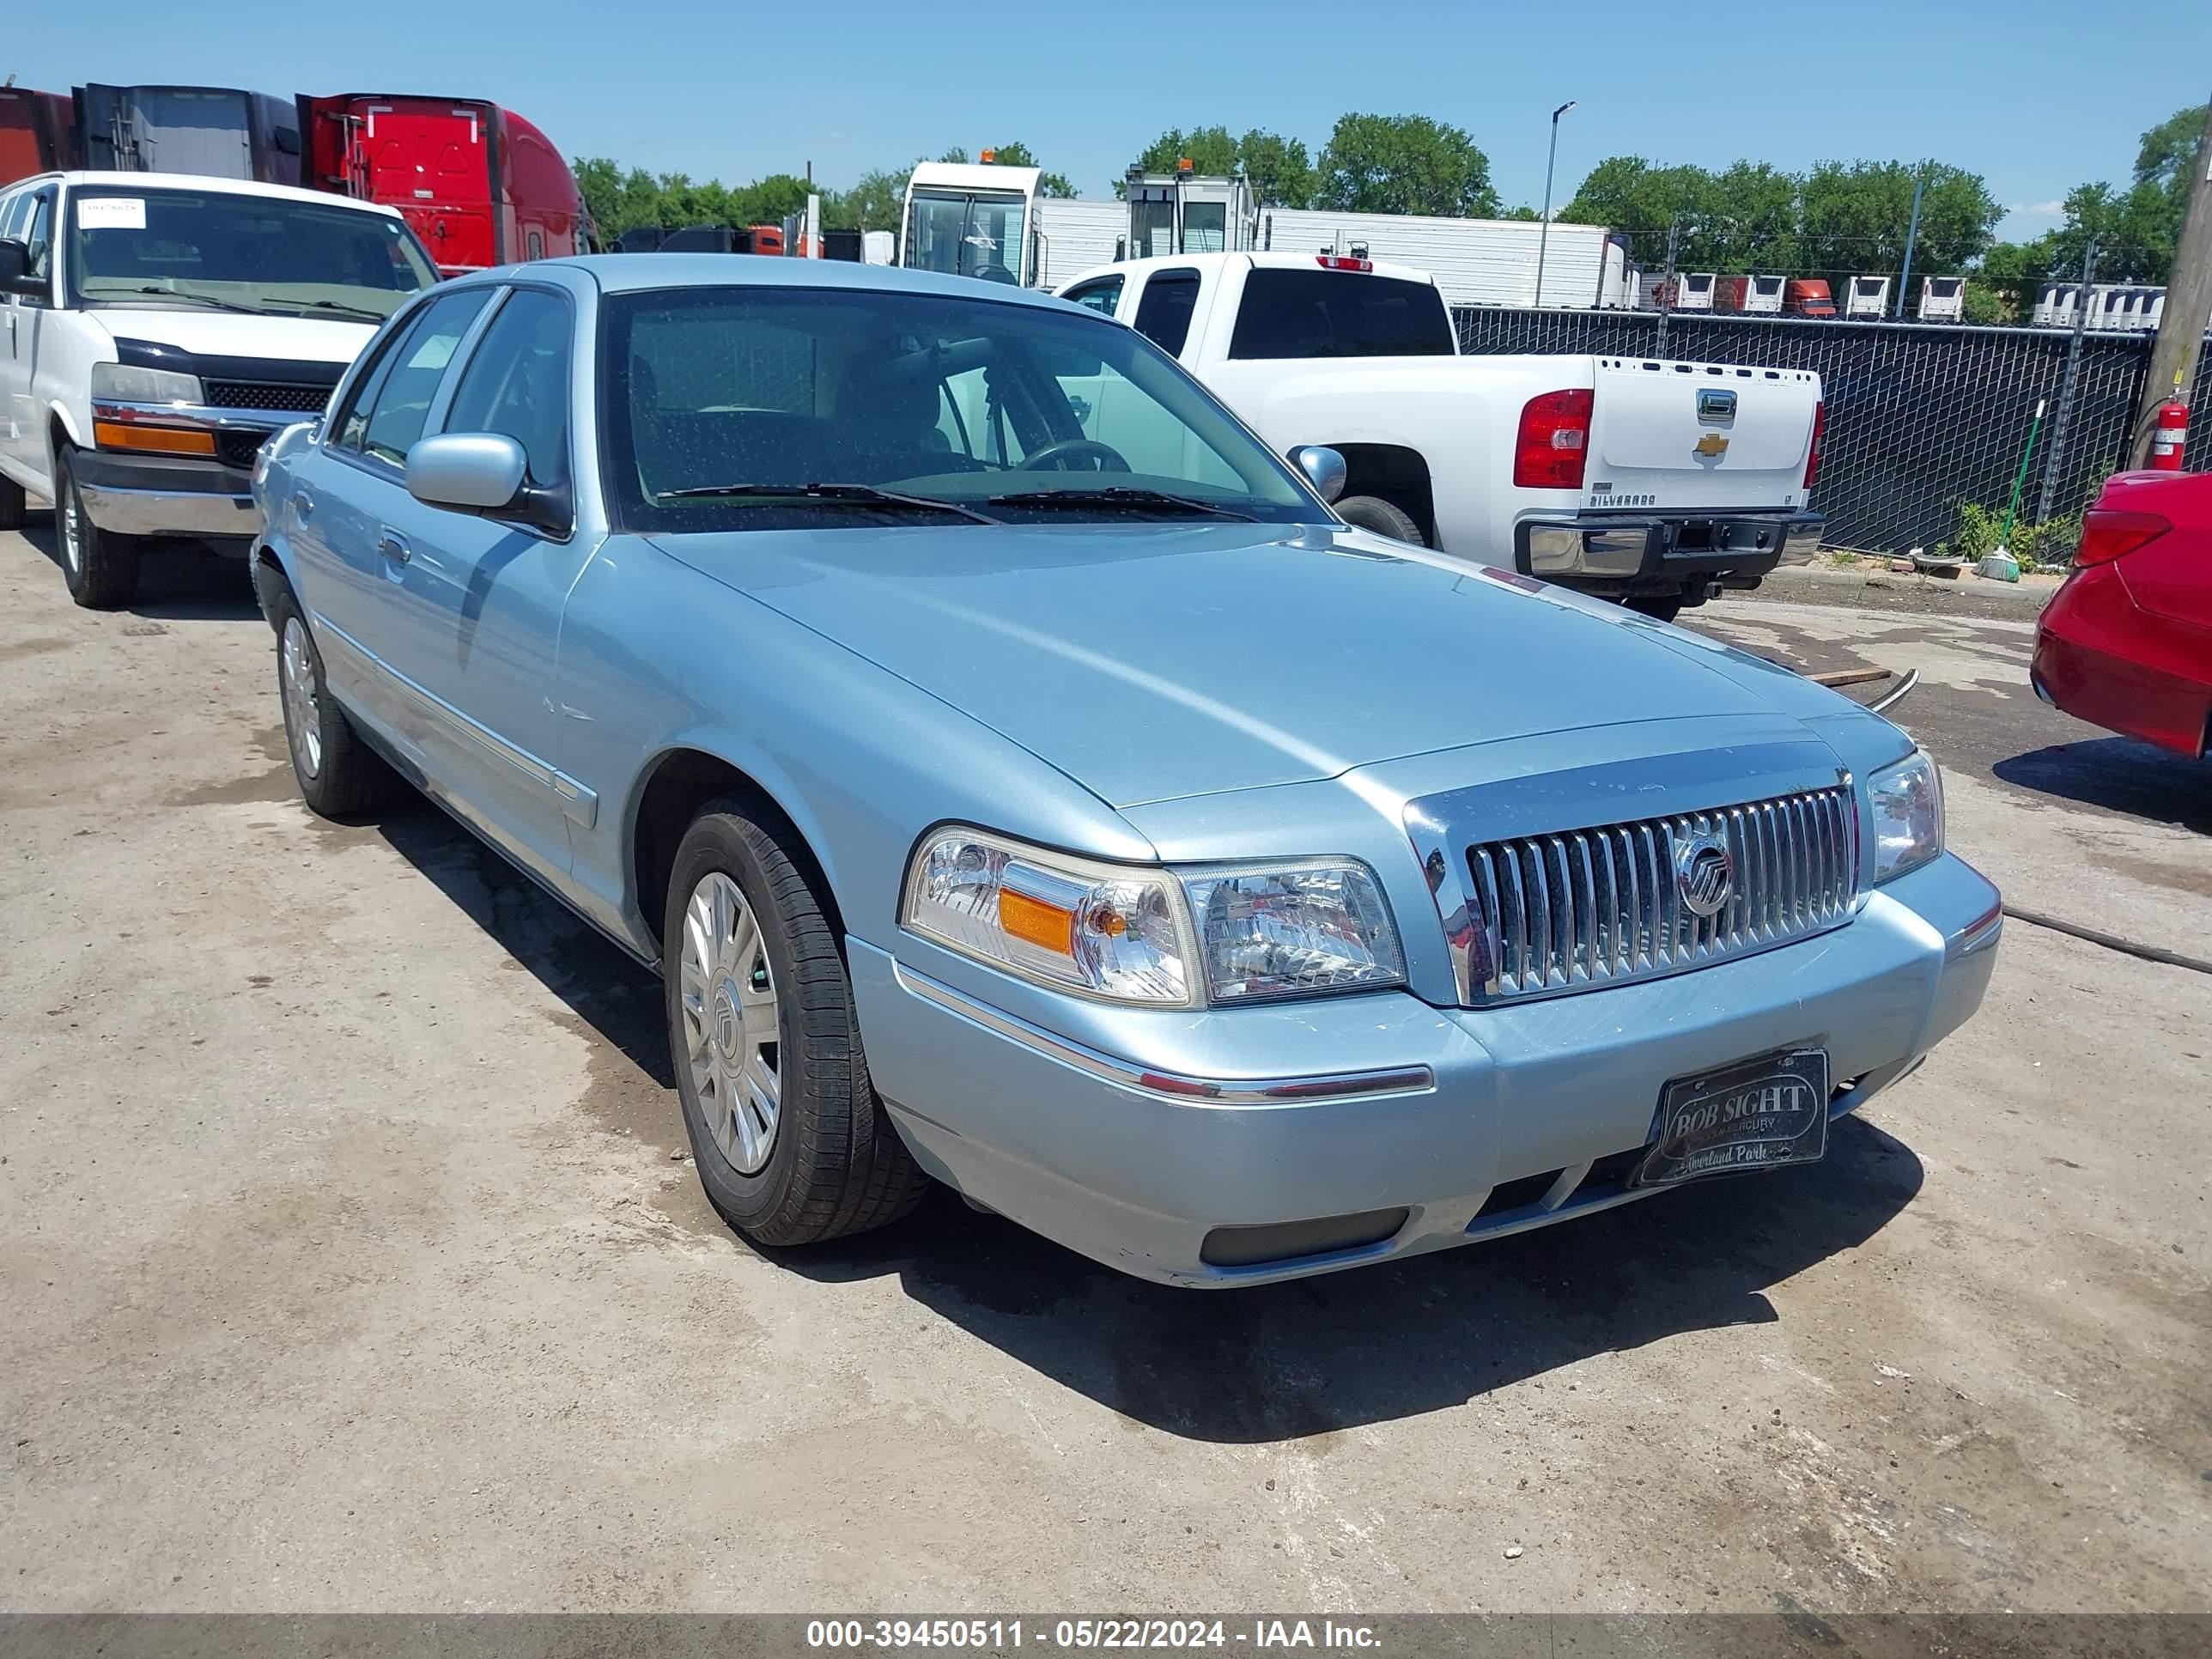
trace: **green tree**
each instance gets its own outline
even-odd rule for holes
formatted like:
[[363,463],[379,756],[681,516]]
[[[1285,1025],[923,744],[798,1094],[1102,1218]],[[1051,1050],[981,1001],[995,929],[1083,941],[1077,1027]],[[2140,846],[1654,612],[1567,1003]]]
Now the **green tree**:
[[1304,142],[1258,129],[1248,131],[1237,143],[1237,161],[1260,204],[1301,209],[1311,204],[1316,174]]
[[1560,216],[1565,222],[1601,226],[1630,234],[1638,260],[1656,269],[1664,261],[1668,228],[1677,229],[1676,264],[1684,270],[1719,269],[1726,228],[1713,175],[1700,167],[1686,165],[1667,167],[1638,156],[1613,156],[1601,161],[1587,174]]
[[1801,182],[1802,268],[1832,275],[1900,269],[1903,260],[1917,173],[1926,179],[1913,258],[1916,270],[1957,273],[1984,253],[2003,210],[1979,175],[1929,160],[1916,167],[1904,162],[1830,161],[1817,163]]
[[1319,161],[1316,199],[1320,205],[1341,210],[1482,217],[1494,216],[1501,204],[1490,181],[1487,157],[1464,131],[1424,117],[1348,113],[1339,118]]
[[2057,229],[2028,246],[2037,250],[2051,274],[2078,275],[2091,237],[2100,245],[2096,273],[2100,281],[2164,283],[2168,277],[2178,244],[2207,108],[2201,105],[2179,112],[2142,134],[2131,181],[2124,190],[2103,182],[2080,184],[2064,198],[2064,221]]
[[862,174],[851,189],[825,198],[823,210],[825,227],[897,231],[902,220],[908,173],[878,168]]

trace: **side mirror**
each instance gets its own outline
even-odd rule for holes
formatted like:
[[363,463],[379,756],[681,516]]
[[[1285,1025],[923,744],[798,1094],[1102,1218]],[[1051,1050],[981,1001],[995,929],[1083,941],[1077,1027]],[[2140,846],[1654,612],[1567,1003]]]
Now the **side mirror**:
[[408,452],[404,478],[410,495],[428,506],[472,514],[495,514],[515,508],[525,487],[528,464],[524,449],[514,438],[501,434],[444,434],[418,441]]
[[28,246],[20,240],[0,240],[0,292],[41,300],[49,295],[48,278],[30,275],[31,262]]
[[1304,446],[1292,452],[1291,458],[1323,501],[1333,504],[1342,494],[1348,481],[1348,466],[1343,456],[1335,449],[1321,446]]

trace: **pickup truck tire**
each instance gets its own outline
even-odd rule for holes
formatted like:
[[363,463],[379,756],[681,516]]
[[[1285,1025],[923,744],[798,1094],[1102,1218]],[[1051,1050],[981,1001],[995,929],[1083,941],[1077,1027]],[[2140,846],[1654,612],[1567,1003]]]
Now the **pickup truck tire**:
[[0,477],[0,531],[20,530],[26,522],[27,509],[26,492],[21,487],[5,477]]
[[1425,546],[1425,539],[1415,520],[1397,506],[1378,496],[1360,495],[1346,497],[1334,503],[1334,511],[1348,524],[1416,546]]
[[278,687],[287,740],[297,787],[305,803],[320,817],[339,819],[355,817],[386,803],[403,793],[404,784],[385,760],[364,743],[327,689],[322,659],[300,604],[281,577],[270,584],[269,618],[276,633]]
[[86,513],[72,463],[73,450],[64,445],[57,451],[53,465],[56,534],[66,584],[72,598],[80,607],[113,610],[129,604],[137,595],[140,573],[141,541],[100,530]]
[[662,964],[672,1056],[686,1131],[704,1192],[724,1220],[754,1243],[771,1247],[812,1244],[884,1225],[909,1212],[930,1186],[872,1089],[839,938],[805,872],[779,839],[789,831],[763,824],[743,802],[710,801],[688,830],[675,854],[664,920]]
[[1630,596],[1622,600],[1626,606],[1644,615],[1670,623],[1675,621],[1686,604],[1681,595]]

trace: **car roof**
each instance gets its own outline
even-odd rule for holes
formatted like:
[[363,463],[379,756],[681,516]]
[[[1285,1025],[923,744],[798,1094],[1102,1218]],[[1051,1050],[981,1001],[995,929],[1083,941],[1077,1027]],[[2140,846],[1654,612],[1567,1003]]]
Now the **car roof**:
[[513,280],[518,270],[572,270],[586,276],[607,294],[668,289],[739,286],[802,287],[852,290],[916,293],[1057,307],[1062,304],[1042,291],[972,278],[853,262],[769,255],[650,252],[574,256],[501,268],[504,280]]
[[149,191],[171,188],[281,199],[326,205],[337,204],[389,217],[401,217],[395,207],[328,192],[251,180],[185,173],[86,170],[49,172],[13,181],[0,189],[56,181],[70,188],[93,186]]
[[[1311,252],[1265,251],[1156,256],[1116,262],[1085,270],[1056,287],[1061,291],[1079,283],[1115,273],[1136,275],[1170,268],[1205,270],[1225,267],[1232,262],[1243,262],[1255,269],[1314,269],[1318,259],[1331,257],[1317,250]],[[1416,267],[1371,259],[1364,274],[1435,285],[1431,273]]]

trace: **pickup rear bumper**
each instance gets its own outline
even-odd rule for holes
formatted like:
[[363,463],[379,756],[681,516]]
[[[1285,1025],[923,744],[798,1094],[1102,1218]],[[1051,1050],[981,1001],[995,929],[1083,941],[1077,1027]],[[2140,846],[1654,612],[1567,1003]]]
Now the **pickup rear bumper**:
[[1809,562],[1820,544],[1826,520],[1818,514],[1750,511],[1729,513],[1585,513],[1524,520],[1516,526],[1515,562],[1521,572],[1603,595],[1664,594],[1713,583],[1748,588],[1779,564]]

